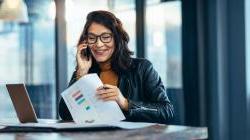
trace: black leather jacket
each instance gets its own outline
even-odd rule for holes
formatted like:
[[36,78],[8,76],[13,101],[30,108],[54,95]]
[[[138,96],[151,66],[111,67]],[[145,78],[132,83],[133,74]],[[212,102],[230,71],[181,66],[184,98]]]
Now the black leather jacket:
[[[173,107],[169,100],[167,95],[166,90],[158,74],[153,67],[152,63],[145,59],[137,59],[132,59],[132,64],[129,70],[118,76],[119,78],[118,86],[120,90],[124,97],[128,99],[129,104],[128,111],[123,111],[127,121],[153,122],[162,123],[166,124],[172,120],[174,115]],[[72,120],[72,118],[67,107],[66,107],[65,103],[61,98],[59,105],[59,113],[60,117],[64,120]],[[73,84],[76,80],[76,73],[75,71],[69,84],[69,85]]]

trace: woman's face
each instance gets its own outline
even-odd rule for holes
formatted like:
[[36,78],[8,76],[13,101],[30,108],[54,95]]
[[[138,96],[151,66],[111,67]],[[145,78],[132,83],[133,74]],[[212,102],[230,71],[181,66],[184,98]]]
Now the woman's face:
[[113,53],[115,48],[113,36],[111,30],[100,24],[94,22],[94,23],[91,24],[88,30],[88,32],[87,41],[92,54],[95,59],[98,63],[101,63],[109,61]]

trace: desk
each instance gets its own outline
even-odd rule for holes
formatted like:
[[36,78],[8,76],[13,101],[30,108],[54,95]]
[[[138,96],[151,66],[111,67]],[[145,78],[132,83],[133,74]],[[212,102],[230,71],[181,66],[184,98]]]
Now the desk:
[[140,129],[130,130],[123,130],[119,129],[115,130],[93,131],[71,132],[41,133],[0,133],[0,140],[47,140],[45,139],[52,140],[101,140],[135,140],[163,140],[196,139],[207,139],[208,137],[207,127],[189,127],[185,126],[169,125],[156,125],[149,127]]

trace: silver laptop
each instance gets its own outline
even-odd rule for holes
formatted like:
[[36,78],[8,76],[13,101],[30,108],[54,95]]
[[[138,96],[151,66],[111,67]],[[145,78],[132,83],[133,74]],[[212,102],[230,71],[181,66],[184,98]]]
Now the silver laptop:
[[46,119],[38,119],[36,114],[35,112],[29,96],[25,86],[24,84],[6,84],[6,87],[7,89],[13,104],[18,118],[21,123],[42,123],[54,123],[58,122],[58,120]]

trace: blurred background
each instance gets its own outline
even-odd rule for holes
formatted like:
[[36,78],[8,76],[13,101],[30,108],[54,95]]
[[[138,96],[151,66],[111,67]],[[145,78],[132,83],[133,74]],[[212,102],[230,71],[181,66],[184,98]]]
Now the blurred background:
[[176,117],[171,124],[198,126],[208,126],[211,139],[223,139],[246,138],[250,125],[250,100],[250,48],[250,14],[250,0],[212,0],[208,1],[190,0],[83,0],[0,0],[0,107],[0,118],[15,118],[16,114],[9,97],[3,84],[10,83],[25,83],[38,117],[43,118],[58,118],[57,107],[61,92],[66,88],[76,64],[75,61],[76,45],[84,25],[86,16],[90,11],[103,9],[113,12],[122,22],[130,37],[129,48],[136,53],[133,57],[141,57],[149,59],[159,73],[167,89],[168,95],[174,105]]
[[[0,21],[0,42],[1,46],[0,75],[0,83],[13,83],[22,82],[26,84],[39,117],[52,118],[56,118],[56,74],[56,58],[55,54],[56,46],[56,26],[55,22],[56,10],[55,0],[25,0],[27,7],[28,17],[29,21]],[[145,48],[148,52],[143,55],[151,60],[162,78],[165,85],[173,89],[181,89],[182,84],[181,79],[181,1],[164,2],[157,0],[147,0],[145,4],[145,33],[144,31]],[[129,48],[136,53],[133,57],[137,57],[136,38],[136,4],[135,0],[129,0],[125,1],[119,0],[91,0],[87,1],[77,0],[65,0],[65,13],[63,19],[65,23],[65,42],[67,53],[63,61],[67,61],[67,70],[63,70],[67,76],[67,83],[70,79],[75,67],[75,61],[76,45],[83,28],[87,14],[92,11],[102,9],[112,11],[123,22],[124,26],[130,37]],[[0,117],[16,115],[10,109],[10,104],[7,104],[3,101],[8,100],[8,96],[0,94],[1,108],[5,113],[1,112]],[[19,1],[15,0],[10,4],[13,5]]]

